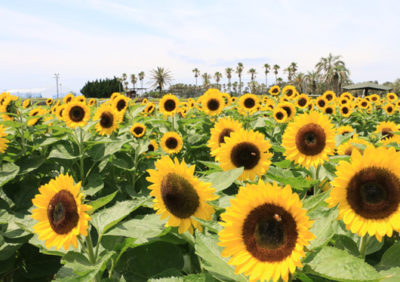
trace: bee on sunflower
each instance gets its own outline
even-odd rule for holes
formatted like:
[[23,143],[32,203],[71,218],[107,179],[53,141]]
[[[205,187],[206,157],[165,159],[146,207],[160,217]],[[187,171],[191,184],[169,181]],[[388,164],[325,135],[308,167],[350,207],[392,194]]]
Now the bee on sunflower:
[[144,124],[140,123],[134,123],[130,129],[131,134],[137,138],[139,138],[143,137],[146,132],[146,126]]
[[0,123],[0,153],[4,153],[8,146],[7,143],[9,143],[9,140],[5,138],[4,138],[9,134],[5,132],[5,130],[6,128],[2,125]]
[[357,150],[352,151],[350,162],[341,161],[337,167],[336,176],[333,181],[333,188],[330,193],[330,197],[326,200],[330,207],[334,207],[338,205],[339,209],[338,219],[342,219],[348,230],[361,236],[365,236],[367,233],[371,236],[375,236],[380,242],[385,235],[391,237],[394,231],[400,231],[400,153],[396,151],[393,147],[389,148],[383,147],[376,148],[372,145],[368,145],[362,154]]
[[221,144],[225,143],[225,137],[229,137],[232,133],[237,131],[243,129],[242,124],[238,121],[234,120],[230,117],[223,117],[225,118],[221,118],[215,123],[213,128],[211,128],[210,133],[210,138],[207,144],[211,151],[211,156],[216,156],[217,150],[220,148]]
[[160,99],[159,104],[159,111],[165,116],[173,116],[178,108],[179,104],[179,100],[175,95],[171,94],[166,94]]
[[268,140],[265,140],[265,136],[261,133],[253,131],[239,130],[231,133],[230,137],[224,137],[225,143],[222,143],[216,153],[216,159],[220,164],[221,168],[225,171],[240,167],[244,167],[243,173],[239,176],[238,180],[248,180],[246,179],[254,180],[258,176],[263,175],[270,168],[272,153],[269,152],[271,145]]
[[235,266],[235,273],[242,273],[248,276],[250,281],[278,281],[281,277],[282,281],[288,281],[290,274],[295,272],[296,267],[302,267],[301,258],[305,257],[304,248],[316,237],[310,230],[313,222],[309,219],[297,193],[293,193],[290,186],[280,187],[275,183],[271,184],[260,181],[256,184],[249,184],[242,186],[231,204],[221,216],[223,229],[219,233],[219,245],[225,248],[220,255],[224,257],[231,257],[228,263]]
[[180,152],[183,146],[183,141],[182,137],[179,133],[175,132],[166,132],[161,139],[161,147],[165,153],[170,154],[175,154]]
[[193,234],[193,227],[201,231],[202,227],[200,223],[196,219],[210,220],[214,212],[213,207],[206,202],[219,198],[215,194],[215,189],[211,187],[210,183],[200,181],[195,175],[194,177],[195,165],[188,167],[184,160],[180,163],[176,157],[173,161],[169,156],[165,156],[155,162],[155,169],[146,170],[150,175],[145,179],[152,184],[148,187],[151,191],[150,195],[154,196],[154,208],[157,214],[161,214],[161,219],[169,218],[166,226],[173,226],[178,227],[178,232],[181,233],[188,231]]
[[121,121],[121,117],[119,112],[111,105],[106,103],[103,103],[96,111],[96,112],[93,117],[93,120],[98,122],[95,127],[96,131],[102,136],[106,135],[110,135],[117,130]]
[[79,247],[77,238],[79,235],[88,236],[88,224],[90,217],[87,213],[92,207],[82,203],[83,194],[80,193],[81,183],[74,184],[73,178],[68,175],[61,174],[54,179],[50,180],[50,182],[39,187],[39,193],[33,198],[32,202],[35,207],[32,211],[31,217],[39,222],[33,226],[34,232],[39,235],[39,240],[45,241],[45,247],[50,248],[53,246],[59,249],[62,245],[67,252],[71,244],[75,248]]
[[291,160],[298,164],[308,168],[312,166],[316,167],[320,164],[327,160],[329,155],[332,155],[335,147],[335,132],[328,116],[315,111],[296,116],[292,122],[288,124],[282,138],[282,145],[285,149],[284,155],[285,155],[287,159]]
[[65,108],[62,113],[63,117],[63,119],[67,125],[67,126],[72,128],[81,127],[86,125],[90,118],[90,110],[86,103],[79,102],[77,99],[72,100],[74,101],[67,103],[69,104],[65,104]]

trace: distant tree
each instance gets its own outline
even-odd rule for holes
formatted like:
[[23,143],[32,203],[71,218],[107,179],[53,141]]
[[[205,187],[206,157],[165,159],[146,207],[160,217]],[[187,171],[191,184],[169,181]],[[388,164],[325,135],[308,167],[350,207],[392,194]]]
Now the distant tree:
[[133,86],[134,90],[136,88],[137,78],[135,74],[131,74],[130,79],[131,77],[131,82]]
[[138,75],[139,79],[141,83],[141,86],[143,92],[143,82],[145,75],[145,74],[142,70]]
[[219,88],[219,83],[222,77],[222,74],[220,72],[216,72],[214,75],[214,78],[216,82],[217,86],[218,90]]
[[264,74],[265,72],[266,84],[265,84],[267,88],[268,86],[268,80],[267,76],[268,78],[268,73],[270,72],[271,66],[268,64],[264,64],[265,71]]
[[210,83],[211,75],[210,75],[207,73],[203,73],[202,75],[203,83],[203,87],[206,89],[208,89],[210,85]]
[[200,70],[197,68],[196,68],[191,71],[194,73],[196,85],[197,87],[197,78],[198,78],[200,74]]
[[231,85],[232,87],[231,80],[232,76],[233,68],[228,67],[228,68],[225,69],[226,76],[228,80],[228,87],[230,93],[231,91]]
[[276,64],[273,66],[275,77],[275,83],[277,83],[277,82],[278,78],[277,80],[278,71],[280,68],[280,66]]
[[117,78],[115,77],[112,79],[103,79],[92,81],[88,81],[83,87],[80,91],[85,97],[96,98],[109,98],[113,92],[119,92],[122,87],[121,81]]
[[157,87],[159,91],[160,95],[164,88],[172,82],[173,78],[171,73],[169,70],[162,67],[156,67],[158,68],[152,70],[151,73],[152,87]]
[[239,96],[241,93],[242,85],[241,81],[242,73],[244,69],[243,63],[239,62],[236,68],[236,73],[238,74],[239,82]]

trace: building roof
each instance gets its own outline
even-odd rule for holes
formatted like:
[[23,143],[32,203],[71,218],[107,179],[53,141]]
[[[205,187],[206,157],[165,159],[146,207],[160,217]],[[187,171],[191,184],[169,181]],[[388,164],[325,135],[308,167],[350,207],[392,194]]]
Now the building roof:
[[384,91],[390,91],[393,89],[390,87],[386,86],[368,82],[364,82],[366,83],[361,83],[350,85],[344,86],[343,89],[348,91],[351,90],[357,90],[368,89]]

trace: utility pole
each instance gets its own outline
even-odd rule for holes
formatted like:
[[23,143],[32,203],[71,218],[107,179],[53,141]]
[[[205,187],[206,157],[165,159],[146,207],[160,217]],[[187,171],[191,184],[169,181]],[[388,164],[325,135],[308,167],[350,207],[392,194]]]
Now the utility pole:
[[[60,93],[62,96],[62,84],[60,82],[59,86],[60,84]],[[57,97],[58,99],[58,94]]]
[[57,98],[59,98],[59,81],[58,83],[60,74],[59,73],[55,73],[57,74],[54,74],[54,78],[56,79],[56,84],[57,94]]

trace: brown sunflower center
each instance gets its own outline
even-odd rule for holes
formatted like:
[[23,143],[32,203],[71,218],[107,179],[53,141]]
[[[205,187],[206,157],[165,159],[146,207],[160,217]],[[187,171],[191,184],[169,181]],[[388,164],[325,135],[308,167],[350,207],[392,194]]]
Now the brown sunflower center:
[[246,98],[244,101],[244,106],[247,108],[253,108],[255,105],[255,100],[252,98]]
[[367,107],[368,103],[366,102],[362,102],[361,105],[363,107]]
[[34,111],[36,112],[32,113],[32,116],[34,116],[38,115],[39,112],[38,111]]
[[64,234],[68,233],[78,224],[79,218],[77,207],[74,197],[69,191],[65,190],[61,190],[56,194],[52,197],[47,208],[47,215],[51,228],[58,234]]
[[152,152],[156,149],[155,148],[153,144],[149,144],[148,147],[148,152]]
[[105,128],[109,128],[112,127],[114,121],[114,117],[113,114],[107,111],[102,113],[100,119],[100,123],[101,127]]
[[152,104],[151,106],[149,106],[147,111],[149,112],[149,113],[153,111],[154,107]]
[[317,104],[318,102],[318,104],[321,108],[325,107],[326,104],[324,100],[320,99],[321,100],[318,100]]
[[346,155],[351,156],[351,154],[353,150],[353,146],[351,146],[347,148],[344,153]]
[[261,157],[261,156],[260,152],[258,148],[255,144],[248,142],[243,142],[235,145],[232,149],[230,157],[233,164],[237,167],[241,167],[243,166],[245,170],[248,170],[253,168],[258,164]]
[[388,108],[387,106],[387,112],[390,113],[394,110],[393,109],[390,105]]
[[306,125],[299,129],[296,135],[296,147],[302,154],[311,156],[316,155],[323,151],[325,147],[326,143],[326,136],[323,128],[317,124],[311,123]]
[[385,140],[393,137],[395,135],[392,132],[391,128],[384,128],[381,130],[382,138],[383,136],[382,140]]
[[278,120],[283,120],[284,118],[284,114],[282,112],[278,112],[275,114],[275,118]]
[[124,99],[120,99],[122,100],[119,100],[116,106],[116,107],[118,111],[122,111],[126,106],[126,101]]
[[347,107],[343,107],[342,109],[342,113],[344,114],[348,114],[349,113],[349,109]]
[[218,145],[223,144],[221,143],[225,143],[224,137],[229,137],[233,131],[232,129],[228,128],[224,128],[220,133],[218,139]]
[[300,98],[298,101],[298,105],[302,107],[304,107],[307,103],[307,99],[303,98]]
[[291,117],[292,111],[290,107],[286,106],[282,106],[283,110],[285,110],[287,114],[288,117]]
[[293,91],[294,90],[290,89],[286,91],[286,96],[288,96],[289,97],[293,95]]
[[164,203],[167,209],[174,215],[179,218],[187,218],[193,215],[199,206],[199,197],[196,191],[191,183],[185,178],[177,174],[173,173],[169,173],[162,179],[161,186],[161,195]]
[[219,109],[220,105],[219,101],[216,99],[210,99],[207,103],[207,108],[212,111],[215,111]]
[[69,103],[72,99],[72,97],[68,97],[66,100],[66,103]]
[[165,144],[168,149],[175,149],[178,145],[178,140],[174,137],[170,137],[166,140]]
[[278,88],[273,88],[271,92],[274,93],[278,93],[279,89],[278,91]]
[[361,216],[368,219],[382,219],[386,218],[396,211],[400,202],[400,182],[397,176],[385,168],[369,167],[363,169],[355,174],[350,181],[347,188],[347,200],[354,211]]
[[327,107],[325,110],[325,113],[330,114],[334,113],[333,112],[333,109],[331,107]]
[[174,111],[176,107],[176,102],[173,100],[171,99],[169,99],[165,101],[164,106],[165,110],[169,112]]
[[143,127],[139,126],[137,126],[132,130],[134,131],[136,135],[138,135],[142,134],[144,130],[143,131]]
[[247,249],[254,257],[263,262],[272,262],[281,261],[291,254],[295,247],[298,235],[295,221],[291,214],[281,207],[273,204],[266,203],[253,209],[245,219],[242,229],[242,237]]
[[70,119],[74,122],[79,122],[83,120],[85,115],[85,110],[80,106],[73,106],[70,111],[69,114]]

